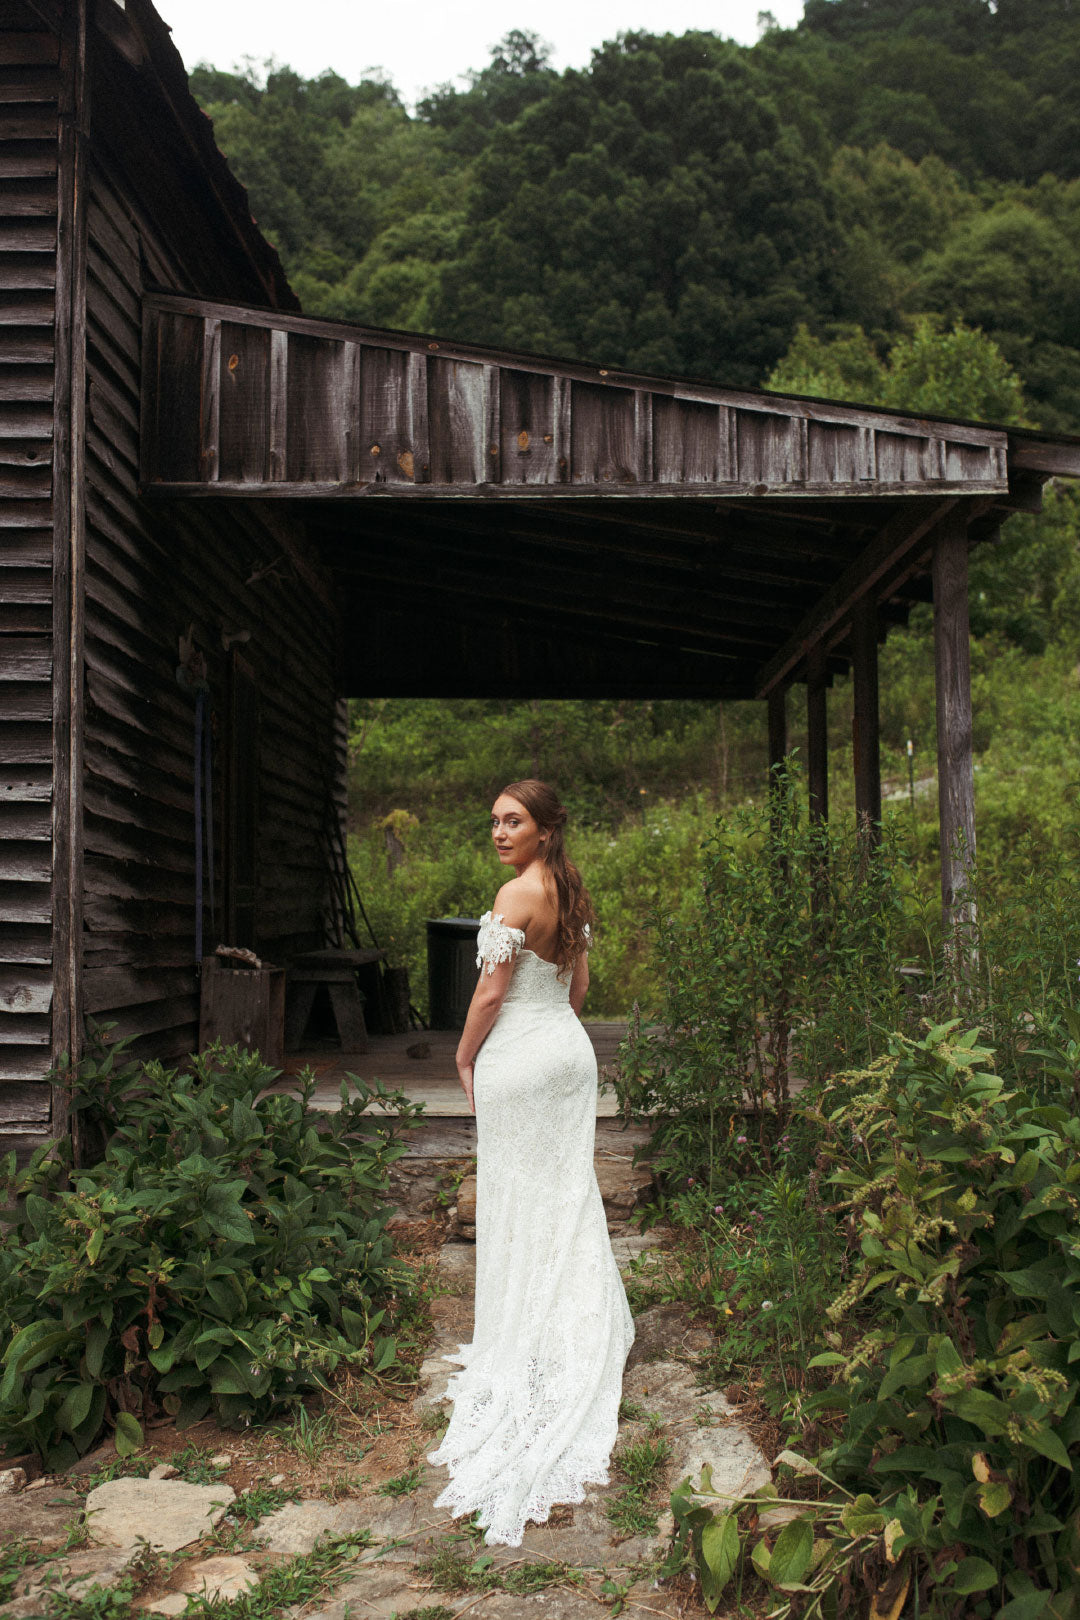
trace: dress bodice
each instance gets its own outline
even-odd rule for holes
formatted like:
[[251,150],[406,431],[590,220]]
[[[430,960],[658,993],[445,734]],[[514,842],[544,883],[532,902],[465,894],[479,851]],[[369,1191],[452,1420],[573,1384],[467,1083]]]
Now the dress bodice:
[[[482,915],[477,940],[477,966],[491,973],[498,963],[514,960],[514,971],[502,1006],[524,1005],[560,1007],[568,1005],[571,977],[570,971],[560,975],[556,964],[540,957],[524,944],[524,931],[504,924],[501,915],[488,911]],[[591,947],[591,934],[586,924],[583,948]]]

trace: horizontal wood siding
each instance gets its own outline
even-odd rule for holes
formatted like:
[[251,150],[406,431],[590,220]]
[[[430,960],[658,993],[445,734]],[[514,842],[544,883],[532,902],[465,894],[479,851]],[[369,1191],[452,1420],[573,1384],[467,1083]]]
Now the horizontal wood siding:
[[0,12],[0,1146],[26,1149],[48,1129],[52,988],[52,476],[54,357],[53,327],[57,217],[58,40],[22,0],[8,0]]
[[[197,1046],[198,990],[195,963],[194,697],[178,680],[179,641],[190,627],[207,662],[211,710],[215,893],[205,878],[205,950],[218,943],[224,913],[228,654],[222,639],[248,632],[241,648],[259,686],[255,949],[275,963],[322,943],[327,890],[324,828],[335,781],[336,639],[329,587],[320,600],[318,570],[300,526],[282,513],[235,502],[147,505],[138,494],[142,276],[173,285],[182,275],[157,224],[138,209],[118,169],[97,151],[91,157],[88,275],[88,346],[84,972],[85,1011],[136,1037],[135,1051],[176,1060]],[[213,430],[225,448],[220,468],[232,477],[266,472],[270,450],[245,438],[242,424],[251,399],[268,406],[270,385],[269,335],[224,325],[213,337],[213,351],[224,380]],[[205,452],[207,423],[195,402],[176,397],[171,415],[158,419],[160,451],[180,459]],[[313,418],[305,427],[305,455],[337,455],[334,422]],[[189,353],[190,332],[174,328],[179,347],[165,356],[166,370]],[[340,359],[312,356],[314,367],[333,370]]]

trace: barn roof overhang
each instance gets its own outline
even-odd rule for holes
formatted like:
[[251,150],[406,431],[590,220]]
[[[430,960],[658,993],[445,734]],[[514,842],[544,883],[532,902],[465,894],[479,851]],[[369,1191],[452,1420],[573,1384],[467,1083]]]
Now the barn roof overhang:
[[745,698],[804,677],[810,650],[822,649],[830,673],[848,668],[853,614],[869,597],[877,604],[880,634],[930,596],[928,562],[941,521],[962,511],[972,541],[990,539],[1011,510],[1037,510],[1042,482],[1054,475],[1080,475],[1080,439],[664,378],[166,294],[145,300],[141,480],[147,496],[279,501],[300,513],[331,574],[345,626],[343,682],[354,694],[687,695]]

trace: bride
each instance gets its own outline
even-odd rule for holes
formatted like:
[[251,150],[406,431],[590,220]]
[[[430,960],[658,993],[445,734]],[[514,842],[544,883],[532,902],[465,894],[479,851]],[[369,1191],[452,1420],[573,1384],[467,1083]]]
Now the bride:
[[447,1433],[428,1461],[449,1467],[450,1480],[435,1502],[459,1515],[476,1513],[488,1544],[520,1545],[526,1521],[546,1521],[553,1504],[581,1502],[588,1482],[605,1483],[616,1434],[624,1363],[635,1331],[610,1242],[593,1163],[597,1082],[596,1056],[579,1018],[588,986],[591,906],[579,873],[564,851],[565,811],[548,785],[528,779],[504,788],[491,810],[492,837],[501,863],[515,870],[480,921],[477,964],[481,970],[457,1053],[458,1074],[477,1121],[476,1296],[473,1340],[447,1359],[464,1367],[449,1380],[454,1407]]

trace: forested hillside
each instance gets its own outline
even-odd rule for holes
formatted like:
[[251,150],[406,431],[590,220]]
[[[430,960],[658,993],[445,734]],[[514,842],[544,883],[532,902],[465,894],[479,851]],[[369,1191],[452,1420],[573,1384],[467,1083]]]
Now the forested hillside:
[[[630,35],[598,45],[588,69],[555,73],[533,34],[512,32],[463,88],[440,87],[411,112],[390,83],[350,85],[331,72],[307,82],[284,66],[260,75],[197,68],[192,84],[308,312],[616,365],[1080,432],[1080,5],[1072,0],[808,0],[801,26],[783,31],[769,21],[752,49],[710,34]],[[383,704],[375,695],[354,705],[352,804],[357,871],[384,939],[410,965],[422,999],[423,916],[482,910],[500,873],[485,846],[486,795],[515,775],[540,772],[562,785],[579,825],[577,849],[597,891],[608,944],[596,957],[595,1011],[621,1012],[653,982],[646,912],[691,904],[696,851],[716,811],[762,791],[763,718],[755,705]],[[986,871],[1027,837],[1047,849],[1076,834],[1080,766],[1080,496],[1065,486],[1049,491],[1043,516],[1012,518],[999,545],[974,552],[971,596],[980,858]],[[933,683],[926,611],[885,645],[881,677],[886,814],[911,826],[916,892],[931,916],[936,888]],[[841,682],[830,695],[835,814],[850,807],[850,690]],[[912,737],[921,789],[909,803],[904,747]]]
[[801,321],[820,336],[837,323],[860,326],[879,350],[918,313],[982,328],[1022,378],[1032,415],[1048,428],[1080,425],[1080,10],[1071,0],[810,0],[798,29],[768,28],[752,49],[710,34],[630,35],[598,46],[589,69],[554,73],[533,35],[512,32],[465,88],[439,88],[410,115],[388,82],[349,84],[330,72],[311,82],[278,67],[265,80],[200,67],[192,83],[308,311],[744,385],[759,384],[788,348]]

